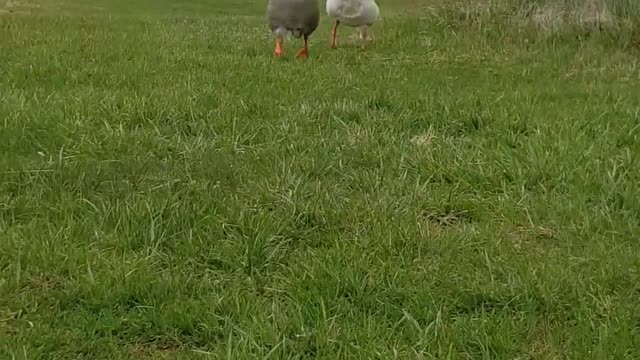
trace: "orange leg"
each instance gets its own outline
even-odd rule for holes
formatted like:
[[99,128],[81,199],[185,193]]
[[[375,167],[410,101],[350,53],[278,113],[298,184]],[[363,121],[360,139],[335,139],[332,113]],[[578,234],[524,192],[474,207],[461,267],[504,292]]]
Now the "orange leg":
[[360,38],[362,42],[361,45],[361,49],[365,52],[367,48],[368,36],[367,26],[363,26],[360,31]]
[[331,48],[336,49],[337,47],[337,29],[339,25],[339,20],[335,20],[331,35],[332,35],[331,46]]
[[297,53],[296,58],[300,58],[307,59],[309,55],[308,46],[308,36],[306,35],[304,35],[304,47]]
[[276,44],[274,52],[275,57],[282,58],[280,57],[284,57],[284,54],[283,39],[279,37],[277,38],[276,39]]

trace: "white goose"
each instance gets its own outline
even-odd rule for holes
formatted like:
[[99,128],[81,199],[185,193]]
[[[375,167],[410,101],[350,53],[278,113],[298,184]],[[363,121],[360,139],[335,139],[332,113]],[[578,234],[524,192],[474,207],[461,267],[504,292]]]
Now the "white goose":
[[352,27],[356,27],[360,28],[360,37],[362,41],[362,50],[366,49],[367,41],[367,31],[369,26],[372,26],[379,16],[379,10],[378,6],[374,0],[327,0],[326,5],[326,12],[334,21],[334,26],[332,32],[332,38],[331,47],[335,49],[337,46],[337,27],[342,24]]

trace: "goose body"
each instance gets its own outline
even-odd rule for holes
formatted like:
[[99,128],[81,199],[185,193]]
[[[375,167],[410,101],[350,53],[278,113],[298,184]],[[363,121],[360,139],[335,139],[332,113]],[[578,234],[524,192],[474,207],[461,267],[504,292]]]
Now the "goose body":
[[379,8],[374,0],[327,0],[326,5],[326,11],[329,16],[335,20],[337,20],[342,24],[352,27],[372,26],[379,16]]
[[334,26],[332,32],[331,48],[337,48],[337,30],[339,25],[342,24],[352,27],[358,27],[360,30],[360,36],[362,43],[362,50],[366,49],[367,41],[367,33],[368,27],[372,26],[379,18],[379,7],[374,0],[327,0],[326,5],[326,12],[334,21]]
[[283,41],[287,33],[291,33],[296,38],[304,37],[304,47],[296,56],[300,58],[308,58],[308,39],[315,31],[319,24],[319,11],[318,0],[269,0],[267,7],[267,16],[270,29],[276,37],[276,47],[273,53],[278,57],[284,56]]

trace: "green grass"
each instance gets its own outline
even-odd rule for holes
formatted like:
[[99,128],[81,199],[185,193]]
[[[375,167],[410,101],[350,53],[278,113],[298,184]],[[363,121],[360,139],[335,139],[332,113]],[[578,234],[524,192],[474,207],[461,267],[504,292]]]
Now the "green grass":
[[631,34],[622,32],[585,33],[574,30],[550,34],[510,23],[437,16],[409,0],[380,1],[384,17],[372,30],[374,39],[368,52],[361,53],[345,28],[337,51],[328,48],[330,24],[326,16],[312,39],[309,61],[294,60],[300,41],[286,41],[287,59],[272,59],[273,41],[267,30],[263,2],[201,1],[44,0],[0,17],[0,359],[636,359],[640,357],[640,114],[640,72]]

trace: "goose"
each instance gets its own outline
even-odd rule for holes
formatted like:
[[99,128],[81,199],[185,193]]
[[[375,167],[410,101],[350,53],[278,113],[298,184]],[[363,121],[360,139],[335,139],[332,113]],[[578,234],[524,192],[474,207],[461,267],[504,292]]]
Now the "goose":
[[362,49],[365,50],[367,43],[367,33],[368,27],[372,26],[379,16],[379,10],[378,6],[374,0],[327,0],[326,5],[326,12],[334,21],[334,25],[332,30],[331,43],[332,48],[337,48],[337,27],[342,24],[352,27],[356,27],[360,28],[360,37],[362,41]]
[[308,59],[309,53],[308,40],[311,34],[313,34],[319,25],[319,11],[318,0],[269,0],[267,7],[267,14],[269,27],[276,38],[276,43],[274,53],[275,57],[280,58],[284,56],[284,37],[290,32],[296,38],[304,37],[304,47],[296,54],[296,58]]

